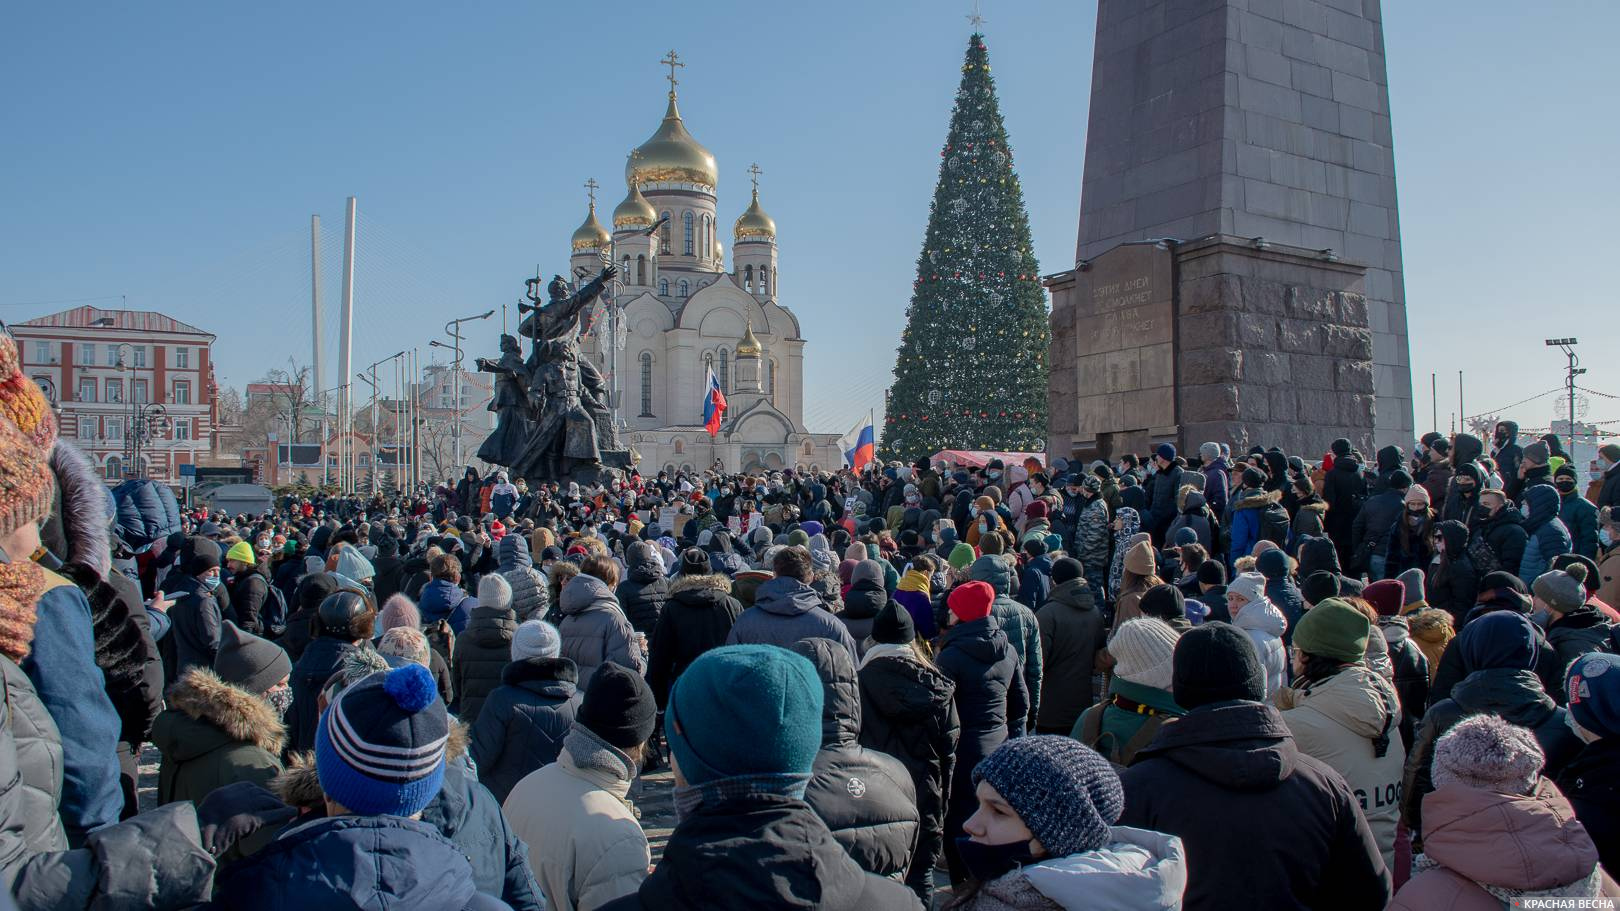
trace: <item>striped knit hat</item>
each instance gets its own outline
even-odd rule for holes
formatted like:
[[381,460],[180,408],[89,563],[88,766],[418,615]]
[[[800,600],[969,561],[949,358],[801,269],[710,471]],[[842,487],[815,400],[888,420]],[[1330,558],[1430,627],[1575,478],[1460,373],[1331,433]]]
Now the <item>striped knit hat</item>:
[[22,373],[15,341],[0,333],[0,415],[9,419],[41,454],[49,452],[57,438],[57,425],[48,401],[37,384]]
[[[27,431],[2,417],[9,407],[4,383],[0,381],[0,535],[7,534],[30,523],[42,522],[49,514],[54,498],[54,476],[49,464],[50,444],[40,445],[28,436]],[[30,554],[11,554],[12,560],[26,560]]]
[[449,728],[447,715],[430,672],[417,663],[374,674],[346,689],[325,711],[316,735],[316,767],[322,790],[328,798],[358,815],[390,815],[408,817],[421,812],[439,792],[443,780]]

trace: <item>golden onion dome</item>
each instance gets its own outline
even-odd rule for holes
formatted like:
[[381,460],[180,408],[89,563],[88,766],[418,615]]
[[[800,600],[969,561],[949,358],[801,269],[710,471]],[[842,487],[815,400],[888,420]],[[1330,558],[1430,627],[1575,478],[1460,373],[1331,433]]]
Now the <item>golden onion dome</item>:
[[723,244],[717,236],[714,241],[713,256],[714,260],[720,262],[724,262],[724,249]]
[[737,358],[759,358],[763,350],[762,344],[752,332],[751,319],[746,324],[745,334],[737,343],[735,347],[735,354]]
[[678,111],[675,94],[671,91],[664,120],[651,137],[636,148],[626,169],[627,181],[638,185],[668,183],[697,185],[712,193],[717,186],[718,172],[714,156],[687,131]]
[[600,249],[610,244],[611,238],[608,232],[596,217],[594,202],[592,201],[587,218],[572,235],[572,251],[577,252]]
[[612,223],[615,230],[623,230],[648,227],[654,223],[658,217],[656,211],[641,193],[637,185],[631,182],[628,195],[613,211]]
[[776,238],[776,226],[774,221],[761,207],[756,186],[751,204],[737,220],[734,227],[734,238],[738,241],[762,237]]

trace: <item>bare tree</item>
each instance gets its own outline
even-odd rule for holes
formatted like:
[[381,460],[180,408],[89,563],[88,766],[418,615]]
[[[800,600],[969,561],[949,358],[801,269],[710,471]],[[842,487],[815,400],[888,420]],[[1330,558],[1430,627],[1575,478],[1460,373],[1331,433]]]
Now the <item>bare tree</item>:
[[307,413],[317,407],[316,396],[318,391],[312,389],[310,379],[312,371],[309,366],[300,366],[289,356],[287,369],[276,368],[267,372],[263,382],[272,387],[268,398],[271,404],[273,417],[285,419],[289,422],[292,443],[303,441],[303,427]]

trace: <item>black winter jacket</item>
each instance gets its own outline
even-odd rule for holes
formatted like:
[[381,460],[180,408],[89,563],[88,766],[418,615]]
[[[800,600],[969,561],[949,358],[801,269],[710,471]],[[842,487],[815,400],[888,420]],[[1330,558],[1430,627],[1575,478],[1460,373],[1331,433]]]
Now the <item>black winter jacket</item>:
[[527,774],[557,759],[565,736],[575,719],[583,694],[578,690],[577,669],[572,660],[561,658],[540,658],[514,661],[503,669],[501,685],[489,694],[471,730],[470,753],[478,769],[480,780],[502,804],[516,784]]
[[1242,895],[1244,903],[1265,909],[1383,908],[1391,896],[1391,876],[1356,799],[1342,777],[1329,766],[1299,751],[1279,712],[1269,705],[1239,701],[1205,705],[1166,725],[1121,775],[1126,805],[1118,824],[1176,835],[1182,839],[1189,869],[1201,871],[1189,879],[1182,907],[1190,911],[1213,911],[1232,907],[1233,896]]
[[269,578],[256,566],[232,578],[230,586],[231,619],[241,628],[257,636],[264,636],[263,610],[269,595]]
[[1467,552],[1469,533],[1463,523],[1456,521],[1442,521],[1435,527],[1445,548],[1442,557],[1426,574],[1425,587],[1426,600],[1430,606],[1445,610],[1452,615],[1454,628],[1460,629],[1466,616],[1473,607],[1478,593],[1479,576],[1472,559]]
[[1379,628],[1387,644],[1388,655],[1393,669],[1393,684],[1401,704],[1401,717],[1399,728],[1404,748],[1409,752],[1413,745],[1417,725],[1426,711],[1429,700],[1430,681],[1426,657],[1411,638],[1407,620],[1403,617],[1379,617]]
[[1396,522],[1401,520],[1404,510],[1404,491],[1386,490],[1367,499],[1360,512],[1352,522],[1352,551],[1351,572],[1369,570],[1371,556],[1385,554]]
[[736,620],[743,611],[741,604],[730,595],[731,581],[721,574],[679,576],[670,585],[670,598],[665,607],[665,616],[657,626],[649,644],[648,681],[661,709],[667,704],[669,691],[675,680],[688,666],[706,651],[724,645]]
[[1336,459],[1332,471],[1326,472],[1322,497],[1329,504],[1325,522],[1328,534],[1337,548],[1341,564],[1350,563],[1353,525],[1367,497],[1367,485],[1361,473],[1361,464],[1352,457]]
[[1070,731],[1081,713],[1092,704],[1092,679],[1096,654],[1106,643],[1108,628],[1084,577],[1062,582],[1053,587],[1045,604],[1036,613],[1044,671],[1041,702],[1038,709],[1037,724],[1040,729]]
[[843,851],[826,825],[803,800],[772,795],[751,795],[705,804],[683,819],[671,834],[660,863],[636,892],[602,906],[602,911],[757,911],[764,909],[816,909],[820,911],[896,911],[922,908],[915,894],[896,881],[865,872]]
[[451,677],[455,701],[455,712],[463,722],[470,724],[475,722],[486,697],[500,685],[503,671],[511,659],[511,642],[517,627],[517,621],[511,609],[480,606],[472,608],[468,626],[456,637],[451,662]]
[[1557,777],[1556,784],[1569,800],[1576,815],[1597,847],[1601,864],[1606,869],[1620,869],[1620,739],[1609,737],[1585,745]]
[[1572,662],[1583,654],[1605,648],[1610,640],[1611,623],[1599,609],[1587,603],[1549,623],[1545,632],[1547,640],[1554,650],[1561,678]]
[[373,587],[377,603],[381,605],[391,596],[401,591],[405,580],[403,560],[396,556],[380,556],[373,560],[374,576]]
[[846,648],[828,639],[805,639],[793,647],[815,665],[824,689],[822,742],[804,798],[852,858],[866,871],[895,878],[906,874],[918,837],[919,817],[916,793],[909,771],[897,758],[860,745],[861,709],[855,668]]
[[[656,564],[644,556],[645,548],[632,548],[627,558],[626,578],[618,586],[615,593],[621,607],[634,630],[651,638],[669,597],[669,584]],[[635,558],[638,553],[643,554],[640,559]]]
[[165,582],[164,590],[174,598],[168,613],[172,628],[159,644],[164,661],[166,680],[177,680],[191,667],[198,666],[211,669],[217,653],[223,618],[219,605],[207,588],[195,577],[173,572]]
[[288,753],[312,750],[315,744],[315,736],[319,720],[319,696],[327,681],[342,665],[343,658],[349,653],[368,646],[357,646],[348,641],[324,636],[312,640],[292,669],[289,682],[293,693],[293,702],[285,717],[288,736]]
[[863,579],[856,582],[844,596],[842,610],[835,615],[847,628],[856,645],[857,655],[863,657],[867,648],[867,639],[871,634],[873,622],[878,613],[891,600],[883,582]]

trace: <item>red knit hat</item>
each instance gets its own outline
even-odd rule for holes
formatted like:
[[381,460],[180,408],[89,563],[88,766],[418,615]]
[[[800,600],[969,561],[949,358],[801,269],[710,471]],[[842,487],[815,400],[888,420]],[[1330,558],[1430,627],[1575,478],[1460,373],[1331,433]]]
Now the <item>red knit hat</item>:
[[1386,579],[1366,585],[1361,596],[1373,606],[1380,617],[1398,616],[1405,602],[1405,585],[1397,579]]
[[995,591],[987,582],[974,581],[960,585],[951,591],[947,599],[948,608],[961,622],[969,622],[985,618],[990,615],[992,605],[995,599]]
[[1047,518],[1049,514],[1048,506],[1043,500],[1035,500],[1025,507],[1024,513],[1027,518]]

